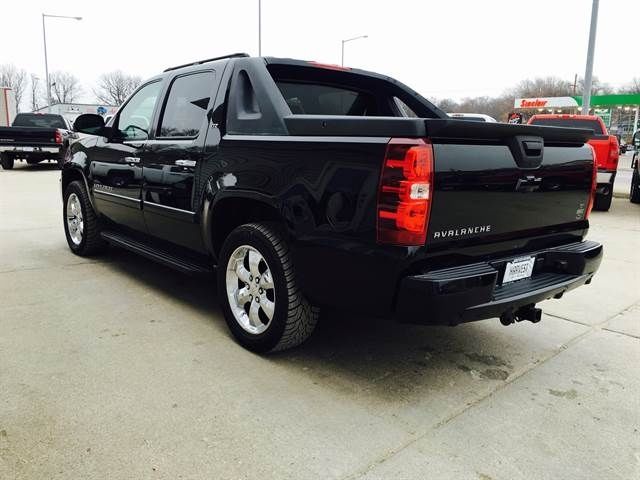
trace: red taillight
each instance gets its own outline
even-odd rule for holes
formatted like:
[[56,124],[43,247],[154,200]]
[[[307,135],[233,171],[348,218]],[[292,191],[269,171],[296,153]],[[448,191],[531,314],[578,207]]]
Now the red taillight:
[[381,174],[377,210],[377,239],[379,243],[409,246],[425,245],[433,190],[433,146],[425,140],[397,138],[390,141],[387,148]]
[[594,204],[596,194],[597,184],[597,170],[596,153],[594,147],[587,143],[591,151],[593,163],[592,166],[592,175],[591,188],[588,202],[587,207],[585,213],[585,219],[588,219]]
[[308,61],[307,63],[316,67],[332,70],[341,71],[349,71],[352,69],[349,67],[345,67],[340,65],[323,63],[315,61]]
[[63,137],[61,132],[59,131],[61,130],[56,129],[55,134],[55,143],[60,144],[64,143],[63,142]]
[[614,136],[610,136],[609,148],[608,157],[607,168],[613,170],[617,169],[619,158],[619,144],[617,138]]

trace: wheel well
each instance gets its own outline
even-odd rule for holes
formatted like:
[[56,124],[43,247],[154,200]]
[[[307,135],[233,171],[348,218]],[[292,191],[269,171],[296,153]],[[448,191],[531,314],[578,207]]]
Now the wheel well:
[[78,180],[85,184],[83,176],[81,172],[75,169],[68,169],[63,172],[61,179],[61,188],[63,194],[69,184],[73,181]]
[[211,235],[214,252],[218,254],[227,236],[238,226],[248,223],[263,221],[277,222],[284,225],[284,220],[277,209],[266,203],[257,200],[240,198],[221,199],[216,205],[212,216]]

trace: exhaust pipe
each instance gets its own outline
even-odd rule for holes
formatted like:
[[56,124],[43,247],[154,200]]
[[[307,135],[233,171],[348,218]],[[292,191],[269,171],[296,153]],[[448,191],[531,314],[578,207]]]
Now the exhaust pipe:
[[500,318],[501,324],[507,326],[514,323],[526,320],[536,324],[542,319],[542,309],[535,307],[535,303],[521,307],[517,311],[509,310],[503,313]]
[[500,321],[502,325],[506,326],[510,325],[515,322],[515,319],[514,314],[512,310],[509,310],[505,312],[500,316]]

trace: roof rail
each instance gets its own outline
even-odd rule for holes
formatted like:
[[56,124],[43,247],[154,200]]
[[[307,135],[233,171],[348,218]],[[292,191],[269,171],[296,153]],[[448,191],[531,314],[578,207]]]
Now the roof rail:
[[163,72],[167,72],[186,67],[202,64],[218,60],[230,58],[243,57],[249,57],[249,54],[245,53],[235,53],[231,54],[207,59],[193,62],[176,66],[165,69]]

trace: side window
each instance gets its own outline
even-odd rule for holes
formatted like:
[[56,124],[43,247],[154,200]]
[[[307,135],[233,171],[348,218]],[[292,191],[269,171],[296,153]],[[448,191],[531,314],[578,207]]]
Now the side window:
[[196,137],[203,123],[211,95],[215,86],[215,72],[207,71],[178,77],[172,83],[164,108],[157,137]]
[[148,138],[149,131],[155,104],[159,94],[162,82],[158,81],[149,84],[141,88],[129,101],[121,111],[118,117],[117,127],[123,140],[143,140]]

